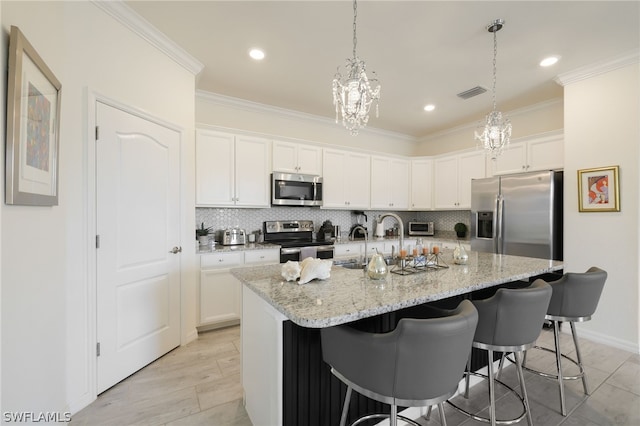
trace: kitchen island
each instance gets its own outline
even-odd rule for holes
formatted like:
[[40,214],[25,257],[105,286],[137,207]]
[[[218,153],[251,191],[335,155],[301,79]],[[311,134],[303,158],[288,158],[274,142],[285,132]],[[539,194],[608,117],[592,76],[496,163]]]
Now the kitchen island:
[[[366,278],[362,270],[354,270],[333,266],[330,279],[322,281],[316,280],[304,285],[285,281],[280,274],[282,264],[236,269],[231,271],[243,284],[242,343],[242,381],[245,393],[245,407],[254,425],[314,425],[337,424],[345,388],[331,375],[328,367],[322,360],[319,329],[347,323],[370,331],[383,332],[391,330],[404,313],[427,303],[468,297],[476,292],[561,270],[563,262],[531,258],[470,252],[467,265],[453,265],[451,251],[445,251],[443,259],[449,267],[403,276],[390,273],[385,281],[374,281]],[[353,397],[352,415],[381,409],[379,404],[362,397]]]

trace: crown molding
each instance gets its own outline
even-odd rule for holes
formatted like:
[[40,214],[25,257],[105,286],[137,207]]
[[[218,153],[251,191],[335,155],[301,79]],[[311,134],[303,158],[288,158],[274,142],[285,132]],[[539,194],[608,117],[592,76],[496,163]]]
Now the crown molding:
[[[504,114],[509,117],[512,117],[532,112],[538,110],[547,108],[551,106],[564,103],[562,98],[555,98],[552,99],[509,111],[505,111]],[[473,122],[464,124],[438,132],[426,136],[418,139],[419,142],[424,142],[464,130],[474,129],[478,127],[478,120]]]
[[90,0],[94,5],[108,14],[123,25],[148,42],[194,75],[199,74],[205,66],[202,63],[165,35],[134,11],[121,0]]
[[[196,98],[209,103],[231,108],[262,113],[266,113],[288,118],[304,122],[313,122],[325,126],[335,128],[336,126],[335,120],[316,115],[274,106],[264,104],[228,96],[202,90],[196,90]],[[409,142],[416,142],[416,138],[405,134],[369,127],[359,130],[360,135],[372,134]]]
[[565,86],[577,82],[624,67],[635,64],[640,63],[640,50],[634,49],[618,56],[597,62],[593,64],[576,69],[576,70],[561,74],[560,74],[553,80],[560,85]]

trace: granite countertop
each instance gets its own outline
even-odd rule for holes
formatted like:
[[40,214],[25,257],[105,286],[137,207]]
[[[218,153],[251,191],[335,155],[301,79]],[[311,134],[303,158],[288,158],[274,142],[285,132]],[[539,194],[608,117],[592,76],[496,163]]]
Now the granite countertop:
[[199,254],[207,254],[220,253],[242,251],[259,250],[280,249],[280,245],[273,244],[267,243],[249,243],[242,245],[238,245],[224,246],[220,244],[216,244],[214,248],[199,246],[199,247],[196,253]]
[[467,265],[454,265],[452,259],[452,250],[444,250],[442,259],[449,267],[405,276],[389,273],[385,280],[377,281],[366,278],[362,270],[353,270],[333,265],[329,280],[315,280],[303,285],[285,281],[281,276],[281,264],[231,269],[232,273],[247,287],[296,324],[307,328],[322,328],[345,323],[457,295],[562,269],[563,262],[517,256],[499,255],[470,251]]

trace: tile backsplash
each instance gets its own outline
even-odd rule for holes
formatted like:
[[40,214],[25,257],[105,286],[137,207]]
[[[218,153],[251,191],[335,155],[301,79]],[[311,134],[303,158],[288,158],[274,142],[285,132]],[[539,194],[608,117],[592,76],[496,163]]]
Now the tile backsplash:
[[[325,220],[330,220],[333,225],[339,225],[343,231],[347,231],[357,223],[357,216],[350,210],[327,210],[314,207],[273,207],[264,209],[210,208],[196,208],[196,224],[205,223],[205,227],[211,226],[215,230],[237,227],[245,229],[249,233],[262,229],[263,222],[277,220],[312,220],[314,224],[314,231],[318,231]],[[470,212],[466,210],[450,211],[396,212],[403,220],[405,224],[410,220],[433,221],[436,233],[445,232],[453,232],[454,223],[461,222],[470,225]],[[388,212],[384,211],[365,211],[367,222],[363,224],[370,229],[374,229],[373,223],[376,217]],[[395,227],[395,221],[391,218],[385,218],[385,229]]]

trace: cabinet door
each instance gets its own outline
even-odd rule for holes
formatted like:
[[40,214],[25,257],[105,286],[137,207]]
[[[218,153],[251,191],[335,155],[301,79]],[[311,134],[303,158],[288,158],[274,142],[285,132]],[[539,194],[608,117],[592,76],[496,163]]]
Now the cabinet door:
[[278,249],[268,250],[253,250],[245,252],[245,264],[249,265],[266,264],[272,264],[280,262],[280,250]]
[[233,206],[235,195],[234,190],[235,185],[234,174],[234,135],[199,129],[196,132],[196,205],[203,206],[211,205],[226,206]]
[[372,209],[389,209],[391,206],[392,179],[390,175],[390,162],[388,158],[373,156],[371,158],[371,187],[370,204]]
[[433,160],[429,159],[411,160],[411,176],[410,183],[411,193],[410,208],[413,210],[427,210],[433,207],[432,195],[433,193]]
[[324,149],[323,154],[323,208],[343,208],[347,207],[347,201],[345,198],[345,162],[346,154],[340,151]]
[[545,138],[538,140],[533,140],[528,143],[527,148],[527,171],[542,170],[560,169],[564,167],[564,142],[562,137]]
[[360,243],[350,243],[348,244],[336,244],[334,247],[334,257],[338,258],[341,257],[356,257],[360,256],[361,252],[361,247]]
[[231,274],[229,269],[212,269],[201,271],[200,280],[200,304],[199,325],[208,325],[241,319],[241,283]]
[[514,173],[520,173],[526,171],[526,163],[527,149],[525,143],[518,143],[514,144],[510,144],[496,160],[490,160],[493,175],[509,174]]
[[270,207],[270,162],[270,144],[268,140],[260,138],[241,136],[236,136],[235,161],[235,174],[236,188],[235,205],[239,207]]
[[345,164],[345,180],[340,183],[344,187],[347,195],[347,207],[351,209],[368,209],[370,205],[370,156],[365,154],[349,153]]
[[470,209],[471,205],[471,180],[486,177],[486,159],[484,151],[477,151],[469,153],[460,154],[458,158],[458,199],[457,208]]
[[309,145],[300,144],[297,148],[297,164],[299,173],[314,175],[322,175],[322,149],[318,147]]
[[273,141],[272,150],[272,155],[273,159],[272,166],[273,171],[281,172],[296,173],[298,172],[297,154],[297,148],[296,144],[292,143],[277,141]]
[[409,207],[409,195],[410,185],[409,180],[410,176],[409,167],[409,161],[400,159],[392,159],[390,162],[390,174],[387,178],[391,183],[391,188],[390,192],[391,200],[391,208],[395,210],[407,210]]
[[438,158],[434,162],[434,186],[435,209],[456,209],[458,201],[458,160],[456,156]]

